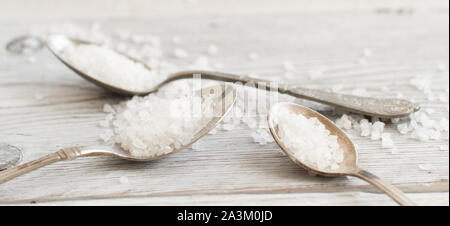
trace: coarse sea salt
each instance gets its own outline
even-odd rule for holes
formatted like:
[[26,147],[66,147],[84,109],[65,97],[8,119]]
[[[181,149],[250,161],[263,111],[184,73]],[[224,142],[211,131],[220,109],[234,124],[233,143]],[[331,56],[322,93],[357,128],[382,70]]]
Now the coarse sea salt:
[[214,102],[212,97],[202,96],[187,93],[174,98],[163,97],[153,94],[143,97],[136,96],[131,99],[112,106],[110,105],[105,105],[104,110],[109,113],[105,120],[110,123],[113,134],[107,134],[101,138],[105,140],[114,135],[114,141],[133,156],[138,157],[150,157],[163,155],[190,143],[196,133],[200,131],[211,120],[214,115]]
[[92,77],[107,84],[130,91],[143,92],[150,90],[156,85],[166,79],[166,76],[148,68],[142,63],[134,61],[128,57],[119,53],[108,47],[92,44],[75,44],[63,36],[52,36],[49,40],[49,45],[67,61],[78,69]]
[[330,134],[330,132],[316,117],[307,118],[300,114],[296,114],[286,109],[279,109],[276,114],[273,120],[278,127],[278,135],[283,143],[294,155],[298,159],[317,168],[325,170],[335,170],[339,168],[344,159],[344,152],[340,147],[338,143],[338,137]]
[[[170,63],[171,60],[167,58],[161,48],[159,37],[150,35],[139,35],[133,34],[127,31],[119,30],[111,32],[102,31],[102,26],[98,23],[91,24],[93,26],[84,27],[69,23],[52,26],[38,27],[32,28],[31,33],[45,40],[49,34],[63,34],[66,36],[82,40],[86,40],[108,46],[142,61],[151,67],[159,75],[166,75],[181,70],[175,65]],[[394,129],[396,127],[399,133],[395,135],[403,135],[419,140],[430,140],[435,139],[440,135],[440,140],[449,140],[448,123],[448,118],[436,120],[432,123],[424,117],[425,120],[421,120],[414,115],[407,118],[403,118],[398,121],[392,121]],[[213,131],[225,130],[223,129],[232,130],[238,128],[243,128],[257,130],[267,125],[263,122],[267,114],[265,111],[261,111],[251,104],[245,105],[246,96],[240,93],[233,109],[238,113],[232,116],[229,121],[221,123],[221,127]],[[425,98],[442,102],[448,103],[448,87],[440,91],[431,90],[431,85],[432,77],[420,75],[412,78],[408,81],[410,85],[425,94]],[[352,128],[356,134],[370,138],[372,134],[372,128],[374,121],[371,122],[366,119],[357,119],[355,115],[348,115],[348,118],[352,124]],[[184,60],[193,65],[189,65],[185,68],[194,69],[209,69],[213,68],[218,69],[223,68],[222,63],[218,62],[211,64],[207,58],[201,56],[195,60],[188,57],[179,60]],[[325,76],[325,67],[316,67],[308,71],[309,78],[312,80]],[[254,133],[254,143],[265,143],[264,133]],[[364,49],[361,57],[366,64],[371,54],[370,49]],[[180,44],[182,40],[179,36],[170,37],[172,42],[181,48]],[[257,60],[261,57],[255,51],[247,55],[250,60]],[[252,97],[257,91],[253,88],[249,88],[245,93]],[[439,66],[440,71],[448,71],[448,64],[443,64]],[[209,46],[207,51],[210,55],[216,51],[216,48]],[[37,39],[32,41],[26,46],[34,46],[38,47]],[[342,85],[333,86],[333,91],[342,91]],[[386,86],[382,86],[381,91],[385,92],[390,91],[394,91]],[[106,120],[100,123],[102,127],[109,126],[110,122]],[[362,94],[367,94],[365,90],[358,89],[353,93]],[[257,98],[252,98],[247,101],[252,103],[260,100]],[[294,102],[294,98],[288,98],[282,100]],[[55,65],[45,65],[51,69],[55,69]],[[448,112],[448,105],[441,108]],[[167,85],[168,89],[172,89],[172,83]],[[292,68],[287,63],[287,69]],[[423,114],[425,112],[419,112],[415,114]],[[104,139],[109,138],[106,133]],[[35,98],[39,99],[42,97],[38,96]],[[238,106],[238,103],[245,103]],[[425,111],[430,114],[433,112]],[[382,145],[383,137],[380,142]],[[266,108],[270,108],[269,104]],[[243,90],[243,87],[238,88]]]
[[352,128],[352,121],[350,120],[348,115],[344,114],[345,115],[341,115],[343,116],[337,120],[336,121],[336,125],[340,128],[346,129],[348,130]]
[[373,140],[377,140],[381,139],[381,136],[384,130],[385,124],[383,122],[377,121],[372,125],[371,138]]
[[382,147],[385,148],[394,148],[394,143],[391,137],[391,134],[389,133],[384,133],[381,135],[382,143]]

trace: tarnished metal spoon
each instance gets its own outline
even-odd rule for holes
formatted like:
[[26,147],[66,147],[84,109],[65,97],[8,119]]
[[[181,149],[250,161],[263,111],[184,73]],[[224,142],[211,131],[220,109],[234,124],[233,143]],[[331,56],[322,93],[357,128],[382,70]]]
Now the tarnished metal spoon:
[[72,160],[78,157],[101,155],[110,155],[129,160],[136,161],[151,161],[181,150],[190,145],[205,135],[215,127],[231,109],[236,99],[236,90],[235,85],[227,84],[220,85],[204,88],[196,92],[200,96],[204,97],[208,96],[214,98],[214,107],[213,111],[214,115],[204,128],[202,128],[195,134],[190,142],[178,148],[174,148],[172,152],[153,156],[151,157],[136,157],[121,149],[117,144],[112,146],[84,147],[72,147],[64,148],[54,153],[45,156],[36,160],[17,166],[5,170],[0,172],[0,184],[31,171],[55,162],[66,160]]
[[[390,184],[381,180],[380,178],[364,170],[360,169],[357,165],[358,156],[356,148],[348,136],[330,120],[316,111],[297,104],[284,102],[285,103],[279,103],[272,107],[268,116],[268,122],[271,133],[275,140],[281,148],[289,157],[293,161],[298,165],[313,174],[327,177],[352,176],[365,180],[378,188],[384,192],[400,205],[416,205],[411,200],[406,197],[402,191]],[[275,119],[277,117],[278,113],[281,109],[287,110],[298,115],[299,113],[307,118],[316,117],[330,132],[330,134],[337,136],[339,145],[344,152],[344,159],[337,170],[326,170],[320,169],[307,162],[303,162],[295,157],[293,151],[286,147],[281,140],[279,136],[279,129]]]
[[[127,95],[144,95],[156,91],[162,86],[172,81],[187,78],[191,78],[195,75],[201,75],[201,78],[217,80],[229,82],[239,82],[243,84],[256,84],[260,87],[271,91],[275,90],[281,93],[287,94],[298,98],[302,98],[337,107],[349,111],[366,115],[384,118],[401,117],[406,116],[421,109],[418,105],[407,100],[364,97],[342,94],[293,86],[286,85],[269,81],[225,73],[208,71],[184,71],[169,75],[167,79],[147,90],[141,91],[128,90],[100,80],[77,67],[77,65],[72,64],[70,59],[66,59],[61,53],[61,50],[53,47],[51,37],[47,44],[49,48],[57,58],[72,70],[82,77],[95,84],[112,92]],[[65,38],[75,45],[95,44],[90,42],[73,39]],[[117,52],[138,63],[142,63],[148,70],[152,69],[140,61],[122,53]]]

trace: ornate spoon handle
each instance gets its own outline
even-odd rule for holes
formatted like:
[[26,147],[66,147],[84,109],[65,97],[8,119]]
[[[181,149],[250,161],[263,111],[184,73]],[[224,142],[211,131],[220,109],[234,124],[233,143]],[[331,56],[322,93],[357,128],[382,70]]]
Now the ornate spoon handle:
[[406,116],[420,109],[420,106],[407,100],[364,97],[330,92],[320,90],[310,89],[299,87],[293,87],[270,81],[252,78],[248,77],[244,77],[226,73],[206,71],[183,71],[170,76],[168,80],[164,83],[183,78],[190,78],[194,75],[201,75],[202,78],[231,82],[240,82],[243,84],[258,84],[258,86],[269,90],[275,91],[296,97],[310,100],[333,106],[357,113],[384,118],[401,117]]
[[62,149],[56,152],[47,155],[35,160],[30,161],[21,165],[10,168],[0,172],[0,184],[1,184],[22,175],[29,172],[45,166],[59,161],[75,159],[77,157],[81,154],[78,147]]
[[415,112],[421,108],[418,105],[407,100],[399,99],[393,99],[375,98],[341,94],[319,90],[309,89],[299,87],[286,89],[286,94],[326,104],[344,109],[353,112],[382,118],[403,117]]

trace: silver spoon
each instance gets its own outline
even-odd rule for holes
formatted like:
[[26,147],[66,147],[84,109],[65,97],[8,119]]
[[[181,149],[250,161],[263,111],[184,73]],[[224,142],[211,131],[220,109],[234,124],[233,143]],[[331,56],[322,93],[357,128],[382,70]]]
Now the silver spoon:
[[[167,79],[148,90],[139,92],[125,89],[106,83],[97,79],[93,76],[77,68],[77,66],[70,63],[70,59],[66,59],[61,55],[60,51],[54,48],[48,43],[47,45],[53,54],[62,62],[72,70],[82,77],[95,84],[107,90],[124,95],[144,95],[156,91],[162,86],[172,81],[187,78],[191,78],[195,75],[201,75],[202,78],[217,80],[228,82],[240,82],[243,84],[257,84],[263,88],[270,91],[274,89],[281,93],[287,94],[298,98],[302,98],[337,107],[349,111],[366,115],[384,118],[403,117],[420,110],[420,106],[407,100],[399,99],[374,98],[349,95],[305,88],[279,84],[275,88],[275,83],[270,81],[234,75],[220,72],[204,71],[184,71],[169,75]],[[96,44],[89,42],[75,39],[65,38],[71,41],[75,45]],[[138,60],[131,57],[125,54],[117,52],[138,63],[142,63],[147,69],[152,70],[148,66]]]
[[112,146],[84,147],[72,147],[64,148],[54,153],[45,156],[33,161],[1,171],[0,172],[0,184],[31,171],[55,162],[66,160],[72,160],[78,157],[92,156],[97,155],[110,155],[124,159],[135,161],[151,161],[181,150],[190,145],[205,135],[217,125],[229,111],[233,105],[236,99],[236,90],[235,85],[227,84],[220,85],[204,88],[196,92],[199,95],[203,97],[212,95],[215,102],[213,112],[214,114],[212,119],[207,124],[207,125],[194,135],[192,140],[187,144],[175,149],[169,153],[166,153],[150,157],[136,157],[121,149],[117,144]]
[[[327,118],[319,113],[308,108],[297,104],[283,102],[285,103],[279,103],[272,107],[268,116],[268,122],[271,133],[277,143],[280,147],[289,157],[293,161],[298,165],[313,174],[327,177],[352,176],[365,180],[378,188],[384,192],[400,205],[407,205],[410,206],[416,204],[406,197],[402,191],[390,184],[381,180],[380,178],[364,170],[360,169],[357,165],[358,154],[354,145],[348,136],[331,121]],[[338,137],[338,142],[344,153],[344,159],[337,170],[326,170],[320,169],[307,162],[303,162],[296,158],[292,150],[286,147],[281,140],[278,133],[279,129],[274,120],[278,113],[281,109],[285,109],[296,114],[300,114],[308,118],[315,117],[331,132],[329,133]]]

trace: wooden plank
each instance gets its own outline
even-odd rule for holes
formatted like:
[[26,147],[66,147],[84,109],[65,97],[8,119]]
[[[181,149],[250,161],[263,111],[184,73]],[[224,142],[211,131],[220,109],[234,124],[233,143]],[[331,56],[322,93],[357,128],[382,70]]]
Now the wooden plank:
[[[223,63],[226,71],[245,74],[256,73],[266,78],[278,79],[317,88],[330,88],[335,84],[345,84],[347,92],[357,88],[366,88],[375,95],[395,96],[400,92],[419,101],[423,107],[435,109],[433,119],[448,118],[448,102],[428,101],[424,95],[409,85],[409,79],[416,75],[431,76],[433,91],[445,94],[448,89],[448,71],[441,72],[436,69],[441,63],[448,69],[448,12],[420,12],[410,15],[385,14],[360,12],[349,13],[338,12],[334,13],[289,13],[281,15],[247,16],[186,17],[182,19],[169,17],[156,20],[113,20],[105,23],[105,29],[127,29],[137,33],[151,33],[161,37],[164,48],[169,52],[176,48],[170,40],[175,34],[183,40],[181,46],[195,56],[204,55],[209,44],[217,44],[220,53],[210,61]],[[0,186],[0,204],[21,203],[31,201],[58,201],[69,204],[63,200],[107,199],[113,197],[125,197],[162,196],[160,203],[166,202],[165,197],[173,195],[174,204],[179,196],[213,194],[219,199],[227,194],[308,192],[313,193],[351,191],[376,192],[372,187],[357,179],[349,178],[326,179],[309,176],[283,156],[275,144],[261,146],[252,142],[249,129],[240,129],[230,132],[222,131],[202,139],[195,150],[188,149],[164,159],[149,163],[134,163],[107,157],[95,157],[54,164],[9,182]],[[117,102],[120,98],[109,94],[84,81],[61,65],[46,51],[39,52],[34,63],[29,62],[29,56],[14,56],[1,49],[0,58],[0,141],[21,147],[24,151],[24,161],[31,160],[66,146],[99,144],[98,134],[102,131],[97,122],[105,115],[100,111],[105,102]],[[381,148],[380,142],[352,135],[359,147],[361,166],[409,192],[419,192],[425,201],[428,192],[438,192],[448,196],[448,151],[439,151],[439,145],[448,145],[448,141],[420,142],[398,134],[389,125],[387,131],[392,132],[399,153],[392,154],[390,150]],[[27,32],[32,24],[22,23],[12,26],[1,22],[0,43],[5,43],[15,35]],[[285,78],[282,63],[288,60],[292,61],[297,69],[294,78]],[[312,80],[308,76],[308,70],[326,66],[325,78]],[[373,53],[366,65],[358,64],[364,48],[370,48]],[[352,198],[345,202],[347,195],[338,195],[336,203],[359,204]],[[419,169],[419,164],[431,164],[435,169],[430,173]],[[249,52],[257,52],[262,58],[257,61],[248,61]],[[362,193],[368,202],[385,196]],[[174,59],[181,71],[189,62]],[[121,176],[126,176],[131,183],[123,185],[119,182]],[[428,204],[446,204],[433,197]],[[299,202],[310,197],[306,194],[298,196]],[[380,90],[387,85],[391,91],[386,93]],[[119,203],[124,199],[119,199],[110,203]],[[35,25],[43,25],[36,20]],[[43,98],[35,98],[39,93]],[[430,193],[431,198],[437,193]]]
[[[58,205],[78,205],[82,206],[91,205],[139,205],[172,206],[185,205],[194,206],[199,205],[203,206],[216,205],[223,206],[227,205],[232,206],[255,206],[262,205],[291,206],[321,206],[325,205],[336,206],[394,206],[397,204],[384,195],[356,192],[341,192],[337,193],[326,193],[274,194],[248,194],[226,195],[201,195],[179,196],[164,196],[150,197],[128,198],[104,199],[74,200],[69,200],[50,202],[16,203],[7,205],[43,205],[47,206]],[[415,193],[408,196],[420,206],[449,206],[449,193]]]

